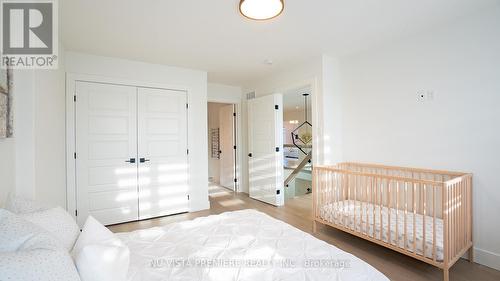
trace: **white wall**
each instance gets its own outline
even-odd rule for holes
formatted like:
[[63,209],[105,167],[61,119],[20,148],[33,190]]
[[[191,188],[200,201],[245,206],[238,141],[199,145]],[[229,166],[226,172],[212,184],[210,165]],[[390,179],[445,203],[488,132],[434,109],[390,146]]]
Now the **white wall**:
[[188,139],[190,174],[190,211],[197,211],[209,208],[208,193],[207,140],[207,72],[174,67],[139,62],[121,59],[106,57],[88,55],[74,52],[66,52],[66,69],[67,73],[89,74],[104,77],[118,78],[135,82],[154,83],[171,86],[173,88],[177,88],[188,89],[188,101],[189,105],[188,116]]
[[207,100],[211,102],[215,102],[233,104],[240,104],[242,97],[242,91],[241,87],[231,86],[222,84],[212,83],[208,83],[207,88]]
[[[470,18],[464,18],[447,27],[431,30],[386,46],[341,60],[341,69],[343,94],[342,135],[344,160],[381,163],[386,164],[465,171],[474,173],[474,240],[477,262],[500,269],[500,225],[497,218],[500,213],[500,183],[498,178],[500,164],[500,7]],[[417,101],[417,92],[421,90],[434,91],[434,100],[422,103]]]
[[59,55],[59,70],[13,70],[14,124],[14,138],[0,140],[1,165],[0,170],[0,204],[4,202],[6,195],[10,192],[33,199],[52,206],[66,206],[65,184],[64,115],[64,55]]
[[3,206],[7,196],[9,193],[15,190],[15,140],[11,138],[7,139],[0,139],[0,207]]
[[0,156],[1,160],[0,177],[0,204],[4,203],[6,197],[10,192],[26,196],[33,197],[34,179],[34,157],[33,153],[34,149],[34,141],[33,130],[34,126],[33,111],[33,104],[34,70],[15,70],[12,74],[13,81],[12,85],[11,93],[14,99],[13,109],[14,115],[14,134],[12,138],[0,140]]
[[63,50],[60,46],[59,67],[57,70],[49,70],[37,71],[34,81],[35,86],[34,101],[34,119],[35,121],[34,132],[35,141],[34,146],[34,173],[35,183],[34,198],[39,201],[49,205],[66,207],[66,170],[65,161],[66,157],[65,144],[65,81],[64,55]]

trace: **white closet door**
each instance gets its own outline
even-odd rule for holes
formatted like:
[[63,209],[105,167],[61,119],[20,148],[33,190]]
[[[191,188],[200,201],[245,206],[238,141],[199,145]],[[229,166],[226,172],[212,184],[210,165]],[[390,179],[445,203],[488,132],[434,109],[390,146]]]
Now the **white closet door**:
[[91,215],[105,225],[114,224],[138,219],[137,182],[137,162],[131,163],[130,159],[135,159],[137,154],[136,91],[135,87],[83,82],[76,82],[76,89],[76,160],[76,178],[78,222],[82,227],[87,215]]
[[188,176],[187,139],[187,111],[186,107],[187,97],[187,92],[146,88],[138,88],[138,147],[139,167],[138,171],[139,191],[139,218],[144,219],[184,212],[188,211]]
[[283,189],[284,182],[283,155],[283,125],[282,94],[276,94],[257,98],[248,101],[248,107],[249,161],[249,193],[250,197],[273,205],[280,206],[284,204]]
[[219,112],[220,142],[220,148],[221,152],[220,157],[220,185],[230,189],[234,190],[235,182],[234,183],[235,175],[235,169],[234,164],[235,160],[234,137],[234,118],[233,114],[234,110],[234,105],[227,105],[220,108]]

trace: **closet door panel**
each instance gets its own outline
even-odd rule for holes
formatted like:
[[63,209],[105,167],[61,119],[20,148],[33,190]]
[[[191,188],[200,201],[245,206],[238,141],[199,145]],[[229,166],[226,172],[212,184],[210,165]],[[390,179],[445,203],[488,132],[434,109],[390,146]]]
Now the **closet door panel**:
[[76,106],[75,110],[76,128],[75,133],[77,158],[76,159],[76,178],[78,222],[82,227],[88,215],[92,215],[103,224],[107,225],[130,221],[138,219],[137,163],[130,163],[125,161],[137,157],[137,89],[133,87],[87,82],[76,82]]
[[187,97],[186,92],[169,90],[145,88],[138,88],[138,146],[139,168],[138,178],[139,182],[139,218],[144,219],[184,212],[188,211],[188,170],[187,147],[187,111],[186,107]]

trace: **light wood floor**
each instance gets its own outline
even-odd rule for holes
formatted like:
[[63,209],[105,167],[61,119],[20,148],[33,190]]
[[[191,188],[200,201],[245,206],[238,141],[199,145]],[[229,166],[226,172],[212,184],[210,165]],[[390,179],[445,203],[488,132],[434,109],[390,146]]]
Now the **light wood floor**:
[[[211,209],[203,211],[160,218],[112,226],[109,228],[115,232],[124,232],[164,225],[171,223],[224,212],[243,209],[255,209],[288,223],[308,233],[312,233],[312,204],[310,196],[302,196],[288,201],[284,207],[274,207],[249,198],[247,194],[234,194],[223,188],[210,186],[210,197]],[[362,259],[370,264],[386,275],[389,279],[397,281],[443,280],[441,270],[393,251],[348,234],[334,229],[330,227],[322,226],[314,236],[329,243]],[[470,263],[465,260],[459,260],[452,268],[450,272],[450,280],[455,281],[500,281],[500,272],[482,265]]]

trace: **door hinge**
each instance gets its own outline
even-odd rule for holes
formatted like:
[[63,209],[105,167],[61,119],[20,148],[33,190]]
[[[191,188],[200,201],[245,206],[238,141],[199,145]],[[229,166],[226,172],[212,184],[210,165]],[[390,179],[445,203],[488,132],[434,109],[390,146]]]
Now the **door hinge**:
[[237,183],[237,179],[235,177],[234,182]]
[[234,112],[233,111],[233,116],[236,117],[236,113]]
[[186,109],[190,108],[189,107],[188,103],[186,103]]
[[275,105],[275,109],[278,110],[279,109],[279,105]]
[[74,95],[74,99],[73,99],[75,103],[77,99],[76,94]]
[[75,216],[78,216],[78,212],[79,211],[75,210]]
[[238,148],[236,146],[232,146],[234,147],[232,148],[236,150]]
[[276,152],[280,152],[280,148],[278,147],[275,148]]
[[280,190],[277,190],[276,193],[278,196],[280,194]]
[[77,159],[77,155],[75,151],[74,155],[74,159]]
[[189,149],[185,150],[187,151],[187,154],[189,154]]
[[190,195],[187,195],[187,199],[190,200]]

